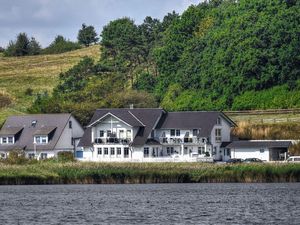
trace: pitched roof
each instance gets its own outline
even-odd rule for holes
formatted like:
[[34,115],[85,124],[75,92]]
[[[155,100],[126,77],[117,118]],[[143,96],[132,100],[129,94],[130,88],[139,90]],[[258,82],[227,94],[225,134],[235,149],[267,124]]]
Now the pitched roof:
[[[14,148],[25,148],[25,150],[33,150],[34,148],[33,139],[34,135],[41,134],[49,134],[50,132],[55,130],[51,136],[51,138],[47,144],[40,145],[36,145],[36,150],[51,150],[55,148],[56,144],[60,137],[62,132],[67,124],[68,121],[72,114],[32,114],[30,115],[12,116],[8,118],[1,129],[1,132],[6,130],[12,127],[20,127],[23,129],[19,136],[16,140],[14,144],[4,144],[0,145],[0,150],[6,150]],[[36,124],[33,127],[32,122],[36,120]]]
[[133,127],[137,127],[145,125],[141,123],[138,118],[137,118],[131,113],[131,109],[97,109],[92,118],[88,126],[90,126],[96,123],[107,115],[111,114],[112,115],[120,119],[126,123]]
[[3,127],[0,131],[0,136],[7,135],[14,135],[20,132],[23,128],[24,127]]
[[138,127],[138,131],[132,143],[132,146],[141,146],[145,144],[149,135],[164,111],[162,109],[154,108],[156,109],[146,108],[140,108],[130,109],[127,108],[123,109],[98,109],[94,114],[89,124],[89,125],[80,141],[78,146],[83,147],[88,147],[92,146],[91,131],[90,127],[94,124],[105,115],[111,114],[122,120],[130,125],[134,127]]
[[166,113],[158,124],[156,128],[159,129],[200,129],[199,135],[197,136],[209,136],[213,127],[216,123],[219,116],[221,116],[233,126],[235,125],[230,119],[221,112],[215,111],[189,111],[183,112],[185,111],[181,112],[170,112]]
[[250,140],[245,141],[234,141],[227,145],[226,147],[229,148],[287,148],[292,144],[291,141],[280,141],[262,140]]

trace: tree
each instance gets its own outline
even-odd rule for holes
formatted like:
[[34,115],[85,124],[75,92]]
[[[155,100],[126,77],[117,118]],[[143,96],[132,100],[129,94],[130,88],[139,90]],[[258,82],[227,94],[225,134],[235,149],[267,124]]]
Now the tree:
[[38,43],[34,37],[32,37],[29,43],[29,54],[32,55],[36,55],[40,54],[41,50],[41,45],[40,47],[39,41]]
[[129,78],[131,82],[131,86],[133,85],[134,77],[134,71],[142,62],[141,51],[142,53],[142,42],[140,34],[138,28],[131,19],[127,18],[122,18],[111,22],[103,28],[101,35],[102,39],[101,41],[102,51],[102,59],[107,63],[113,66],[115,70],[123,74],[127,78]]
[[82,24],[82,28],[79,30],[77,38],[79,43],[85,45],[87,47],[91,45],[93,43],[97,43],[99,39],[97,36],[97,34],[93,26],[87,26],[84,24]]
[[66,52],[74,50],[79,49],[81,48],[80,44],[72,42],[73,41],[66,40],[63,36],[59,35],[57,35],[54,40],[48,47],[43,50],[43,54],[57,54]]
[[29,55],[30,51],[30,42],[28,37],[26,33],[20,33],[17,37],[17,39],[15,45],[15,52],[16,56],[22,56]]

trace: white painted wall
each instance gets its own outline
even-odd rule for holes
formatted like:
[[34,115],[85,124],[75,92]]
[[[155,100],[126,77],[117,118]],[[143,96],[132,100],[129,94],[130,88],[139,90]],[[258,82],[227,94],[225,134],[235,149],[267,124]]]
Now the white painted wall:
[[134,127],[132,127],[123,122],[112,116],[109,115],[105,118],[99,123],[92,128],[92,141],[93,143],[95,138],[100,138],[100,130],[104,130],[104,138],[108,137],[107,136],[107,130],[112,130],[112,132],[116,132],[117,138],[121,138],[119,136],[119,132],[120,130],[124,130],[125,133],[124,134],[126,137],[126,132],[127,130],[131,130],[131,135],[132,135],[131,139],[132,141],[134,136],[135,137],[138,131],[138,128]]
[[[213,147],[213,152],[215,147],[216,149],[214,159],[219,160],[225,160],[228,158],[224,157],[223,150],[220,149],[220,146],[222,142],[229,142],[230,140],[231,127],[230,125],[224,118],[220,117],[221,119],[221,123],[220,125],[216,124],[213,128],[210,135],[210,140]],[[216,142],[216,138],[215,131],[217,129],[221,129],[221,142]],[[217,124],[217,121],[216,122]]]
[[232,148],[231,151],[231,158],[239,158],[243,159],[250,158],[257,158],[265,161],[269,161],[269,149],[267,148],[261,148],[265,150],[264,151],[262,154],[260,151],[260,149],[254,148]]

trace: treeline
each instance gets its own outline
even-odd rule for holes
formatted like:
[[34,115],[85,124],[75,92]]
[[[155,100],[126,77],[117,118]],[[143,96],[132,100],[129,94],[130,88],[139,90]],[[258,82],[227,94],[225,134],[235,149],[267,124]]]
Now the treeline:
[[88,46],[94,43],[97,43],[99,39],[95,30],[93,26],[87,26],[83,23],[81,28],[78,33],[77,42],[73,42],[60,35],[57,35],[51,44],[47,47],[43,49],[38,41],[33,37],[29,38],[26,33],[19,33],[16,38],[16,40],[11,40],[8,45],[6,49],[0,47],[0,52],[3,52],[3,55],[8,57],[11,56],[25,56],[29,55],[50,54],[56,54],[70,51],[74,50],[79,49],[83,46]]
[[60,83],[54,91],[52,96],[45,95],[39,96],[31,110],[35,112],[69,111],[77,113],[80,119],[85,122],[87,117],[95,108],[104,107],[127,107],[131,103],[141,106],[151,107],[160,105],[168,110],[217,110],[240,109],[281,108],[299,107],[300,103],[299,81],[300,77],[300,2],[295,0],[278,0],[274,1],[254,0],[213,0],[194,6],[190,6],[181,16],[174,12],[165,16],[162,21],[147,16],[143,23],[139,25],[129,18],[123,18],[112,21],[105,26],[101,34],[101,62],[94,63],[90,59],[86,59],[69,71],[60,75]]

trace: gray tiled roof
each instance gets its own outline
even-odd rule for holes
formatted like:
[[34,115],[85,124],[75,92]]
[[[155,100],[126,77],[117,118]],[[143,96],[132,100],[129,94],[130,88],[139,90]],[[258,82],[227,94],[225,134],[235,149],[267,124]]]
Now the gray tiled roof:
[[131,114],[132,109],[97,109],[94,114],[89,124],[91,125],[92,124],[104,116],[109,113],[117,117],[122,120],[126,123],[134,127],[144,126],[143,125],[137,118],[136,118]]
[[253,140],[249,141],[234,141],[227,145],[226,147],[229,148],[288,148],[292,143],[289,141],[272,141],[256,140]]
[[234,127],[234,123],[226,116],[221,112],[213,111],[189,111],[185,112],[170,112],[166,113],[159,123],[156,128],[159,129],[200,129],[200,132],[198,136],[206,137],[210,135],[211,132],[213,127],[216,123],[219,116],[221,116],[225,119]]
[[[10,144],[0,144],[0,150],[7,150],[15,148],[25,148],[25,150],[34,150],[33,138],[36,133],[43,134],[47,134],[52,131],[56,128],[48,144],[36,145],[36,150],[50,150],[54,149],[56,144],[60,137],[62,132],[67,124],[68,121],[72,114],[32,114],[30,115],[12,116],[8,118],[1,129],[1,131],[4,130],[4,131],[11,127],[22,127],[23,129],[19,136],[16,140],[14,144],[10,145]],[[32,121],[37,121],[36,125],[32,127]]]
[[[141,146],[145,144],[149,135],[164,111],[162,109],[137,108],[133,109],[98,109],[93,116],[89,124],[92,124],[108,113],[110,113],[116,116],[132,126],[140,128],[139,129],[136,136],[133,141],[132,146]],[[83,147],[92,147],[91,133],[91,129],[88,127],[80,141],[78,146]]]
[[21,131],[23,128],[24,127],[3,127],[0,131],[0,136],[7,135],[14,135]]

